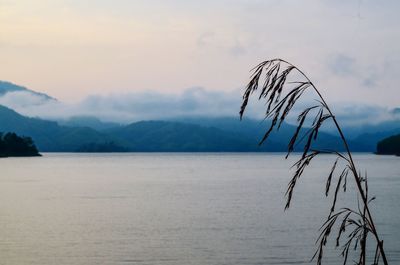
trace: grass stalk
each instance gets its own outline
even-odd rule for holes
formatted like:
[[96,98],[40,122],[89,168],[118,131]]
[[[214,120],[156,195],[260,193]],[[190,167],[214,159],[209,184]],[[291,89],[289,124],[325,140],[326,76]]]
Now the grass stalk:
[[[368,232],[372,234],[376,242],[376,248],[374,264],[378,264],[380,256],[384,265],[388,264],[382,241],[379,236],[369,207],[367,178],[362,178],[358,172],[346,138],[336,118],[320,92],[304,72],[294,65],[282,59],[273,59],[261,63],[253,69],[253,73],[244,93],[240,114],[242,118],[251,96],[255,91],[260,90],[258,100],[266,100],[267,109],[264,116],[271,119],[271,125],[260,142],[260,146],[266,141],[273,129],[278,130],[289,114],[296,103],[302,96],[305,91],[311,89],[316,93],[318,105],[305,108],[298,118],[298,126],[288,146],[287,158],[294,150],[295,145],[300,144],[306,139],[303,149],[303,153],[300,160],[295,163],[296,171],[290,182],[286,193],[287,199],[285,209],[289,208],[290,204],[297,181],[303,173],[305,168],[309,165],[313,158],[323,153],[336,154],[337,158],[328,178],[326,192],[327,197],[338,159],[343,160],[347,163],[340,176],[337,184],[331,209],[327,220],[322,227],[322,231],[318,240],[319,246],[313,258],[317,257],[317,264],[322,264],[323,251],[334,225],[342,220],[336,242],[339,247],[341,237],[345,232],[345,228],[350,226],[354,228],[348,235],[348,240],[343,246],[342,255],[346,264],[350,247],[354,245],[355,250],[360,246],[359,265],[366,265],[366,245]],[[338,150],[320,150],[312,148],[312,144],[316,141],[319,129],[326,120],[332,120],[346,152],[342,153]],[[363,210],[359,207],[358,212],[348,208],[343,208],[339,211],[335,211],[335,206],[341,183],[343,181],[343,188],[346,192],[346,180],[350,170],[357,188],[356,192],[361,197]],[[299,135],[311,113],[318,109],[311,127],[300,140]],[[303,80],[292,82],[287,81],[294,70],[300,74]],[[286,92],[288,83],[295,85]]]

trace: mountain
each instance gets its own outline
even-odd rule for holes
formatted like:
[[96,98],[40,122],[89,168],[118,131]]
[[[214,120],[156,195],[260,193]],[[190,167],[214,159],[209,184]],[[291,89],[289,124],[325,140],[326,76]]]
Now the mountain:
[[[21,135],[32,137],[40,151],[49,152],[53,151],[64,152],[78,151],[83,152],[125,151],[152,152],[229,152],[233,151],[238,152],[251,151],[255,152],[266,151],[285,151],[289,133],[281,134],[282,139],[277,136],[266,144],[260,147],[258,143],[263,132],[260,128],[254,129],[260,124],[250,120],[243,123],[229,119],[224,123],[219,120],[219,125],[224,124],[223,129],[213,126],[206,126],[173,121],[145,121],[133,123],[125,126],[118,126],[110,129],[106,129],[100,132],[88,127],[75,127],[61,126],[55,122],[34,118],[27,118],[6,107],[0,106],[0,132],[15,132]],[[320,135],[324,142],[337,144],[338,139],[328,135]],[[289,130],[295,128],[289,126],[284,130]],[[214,119],[212,123],[218,123]]]
[[[196,125],[202,128],[185,128],[176,124],[169,124],[172,128],[164,134],[170,135],[177,145],[170,150],[195,150],[188,147],[178,138],[174,138],[173,134],[185,130],[185,137],[201,132],[202,144],[198,138],[198,150],[233,150],[232,145],[238,150],[273,151],[286,151],[286,147],[296,128],[295,125],[284,123],[279,132],[274,132],[263,146],[255,147],[268,129],[269,121],[258,121],[247,118],[240,122],[238,117],[220,117],[216,118],[206,117],[187,117],[183,118],[170,118],[164,122]],[[43,133],[37,133],[35,140],[40,148],[47,151],[58,150],[73,151],[76,147],[80,150],[101,150],[118,149],[141,150],[156,149],[144,146],[138,147],[139,143],[134,139],[145,137],[134,133],[142,124],[123,125],[112,122],[103,122],[98,117],[90,116],[75,116],[52,123],[35,118],[36,123],[42,123],[41,127],[36,125],[34,133],[45,129]],[[372,116],[386,117],[386,120],[377,124],[362,124],[346,122],[342,129],[352,151],[360,152],[375,152],[377,143],[383,138],[400,133],[400,108],[373,110]],[[0,81],[0,103],[27,114],[30,116],[34,113],[29,108],[23,112],[24,107],[30,107],[43,104],[50,100],[56,100],[47,95],[8,82]],[[332,149],[338,147],[343,151],[343,146],[334,128],[327,123],[320,130],[316,147]],[[214,136],[226,139],[231,147],[222,148],[222,144],[213,142],[211,138],[212,133],[204,129],[213,130]],[[145,134],[149,135],[158,132],[157,124],[153,127],[147,124],[148,128]],[[155,140],[150,137],[142,140],[151,145]],[[247,142],[252,147],[244,148],[243,141]],[[351,120],[351,116],[344,116],[340,119]],[[135,138],[127,137],[128,133],[122,131],[130,132]],[[301,144],[294,150],[301,151]],[[48,131],[55,135],[47,136]],[[191,137],[183,139],[194,141]],[[29,129],[23,132],[30,134]],[[161,139],[165,136],[161,135],[157,138]],[[25,93],[37,96],[31,97]],[[69,143],[65,147],[67,139]],[[209,142],[207,146],[204,141]],[[165,147],[159,148],[169,150]],[[166,129],[166,125],[161,127]]]
[[[270,137],[262,146],[258,145],[269,125],[268,121],[262,122],[249,119],[240,120],[235,118],[206,118],[202,117],[186,118],[164,121],[145,121],[137,122],[127,125],[121,125],[113,123],[105,123],[90,117],[78,117],[61,124],[51,121],[25,117],[8,108],[0,106],[0,132],[14,132],[32,138],[41,152],[71,152],[75,151],[84,152],[123,152],[127,151],[146,152],[261,152],[269,151],[274,152],[284,152],[297,126],[284,123],[279,131],[272,133]],[[383,138],[381,134],[368,134],[362,138],[349,141],[350,149],[354,151],[374,152],[378,141]],[[341,140],[337,137],[325,132],[320,132],[313,148],[326,149],[344,150]],[[302,151],[302,144],[295,146],[295,151]],[[300,137],[306,133],[306,128],[299,133]]]
[[377,144],[377,153],[380,154],[384,154],[395,155],[400,156],[400,134],[396,135],[394,135],[384,139]]
[[[375,152],[377,143],[384,138],[397,134],[400,134],[400,120],[391,120],[375,124],[371,124],[356,126],[346,126],[342,128],[350,146],[351,151],[358,152]],[[268,128],[270,122],[266,121],[258,121],[250,119],[245,119],[241,121],[237,118],[230,118],[228,117],[222,118],[193,117],[177,118],[172,120],[188,123],[196,124],[204,126],[212,126],[227,131],[252,138],[257,138],[259,141]],[[278,133],[273,133],[268,140],[268,144],[273,143],[272,145],[279,146],[277,149],[281,151],[287,146],[288,141],[295,130],[295,126],[290,124],[284,123]],[[319,142],[318,147],[330,148],[339,146],[343,151],[342,145],[338,140],[336,131],[332,130],[326,131],[321,130],[318,136]]]
[[257,143],[248,138],[243,137],[239,137],[228,132],[215,128],[183,123],[163,121],[142,121],[125,126],[104,131],[113,137],[129,143],[129,150],[134,151],[161,152],[204,152],[259,151],[266,150],[266,148],[258,148]]
[[378,142],[379,142],[383,139],[393,135],[396,134],[400,133],[400,128],[396,130],[384,131],[383,131],[372,133],[365,133],[360,135],[356,138],[352,140],[352,143],[357,146],[357,149],[361,151],[375,152]]
[[400,120],[391,120],[389,121],[384,121],[377,124],[368,124],[357,126],[349,126],[343,127],[343,131],[346,137],[351,140],[352,144],[350,146],[355,148],[359,151],[375,152],[377,145],[379,141],[385,138],[396,134],[400,134]]
[[108,122],[104,122],[97,118],[92,116],[74,116],[67,119],[57,121],[60,125],[64,126],[73,127],[87,127],[100,131],[104,130],[121,126],[119,123]]
[[[179,151],[198,151],[217,152],[221,151],[226,152],[286,152],[288,143],[297,127],[284,124],[278,133],[273,134],[263,145],[259,146],[259,142],[262,138],[267,128],[265,124],[252,120],[246,120],[242,121],[232,118],[203,118],[189,119],[187,118],[179,121],[144,121],[135,123],[125,126],[104,131],[113,137],[124,141],[130,144],[130,149],[134,151],[168,151],[172,152]],[[331,149],[339,147],[338,150],[343,150],[341,142],[339,138],[325,133],[320,133],[314,148]],[[302,151],[302,145],[295,147],[295,151]],[[300,134],[306,133],[304,129]]]
[[47,95],[47,94],[36,92],[25,87],[14,84],[10,82],[0,80],[0,96],[3,96],[8,93],[13,92],[27,92],[34,95],[41,97],[45,100],[56,100],[56,99]]
[[343,126],[343,131],[346,136],[350,139],[356,139],[360,137],[363,138],[363,135],[368,134],[372,135],[373,134],[380,134],[381,139],[388,136],[398,133],[400,133],[400,119],[392,119],[394,120],[383,121],[379,123],[375,124],[366,124],[355,126]]
[[76,127],[60,126],[55,122],[34,118],[25,117],[6,107],[0,105],[0,132],[15,132],[21,135],[33,137],[32,138],[41,152],[65,152],[78,151],[82,152],[105,151],[221,151],[257,151],[257,146],[250,147],[249,142],[241,139],[229,136],[229,134],[213,128],[204,128],[200,126],[188,125],[170,122],[141,122],[135,123],[122,127],[116,127],[103,132],[99,132],[89,127]]
[[59,126],[56,122],[48,121],[36,118],[29,118],[21,115],[10,109],[0,105],[0,132],[14,132],[20,135],[31,137],[40,151],[45,152],[49,152],[53,151],[64,152],[76,151],[86,144],[95,143],[117,142],[114,139],[93,129],[86,127],[71,127]]
[[394,108],[391,112],[392,114],[396,115],[400,115],[400,108]]
[[[259,121],[251,119],[243,119],[242,121],[238,118],[225,117],[217,118],[197,117],[187,118],[180,118],[175,120],[182,122],[204,126],[214,127],[229,132],[233,135],[250,139],[252,139],[252,142],[257,143],[262,139],[270,124],[268,120],[264,121]],[[282,152],[287,152],[287,146],[297,127],[284,122],[279,131],[274,131],[263,145],[266,146],[269,151]],[[343,151],[344,147],[340,139],[336,136],[323,132],[319,132],[317,140],[313,148],[328,149],[336,149]],[[300,144],[295,147],[295,151],[302,151],[302,145]],[[306,128],[299,133],[300,137],[306,133]],[[354,151],[358,151],[357,147],[354,143]]]
[[36,118],[27,118],[6,107],[0,106],[0,132],[15,132],[21,135],[33,137],[32,138],[41,152],[69,152],[73,151],[86,152],[125,151],[166,151],[170,152],[187,151],[259,151],[256,143],[251,144],[251,141],[231,136],[226,132],[213,128],[205,128],[201,126],[171,122],[153,121],[139,122],[124,126],[117,127],[100,132],[88,127],[74,127],[60,126],[56,122],[48,121]]

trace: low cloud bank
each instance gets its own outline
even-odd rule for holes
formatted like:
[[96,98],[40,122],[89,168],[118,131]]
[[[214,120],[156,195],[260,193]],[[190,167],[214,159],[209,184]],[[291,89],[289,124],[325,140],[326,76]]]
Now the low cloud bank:
[[[241,102],[241,93],[240,89],[229,92],[213,91],[209,91],[202,88],[190,88],[179,94],[167,94],[156,92],[128,93],[124,94],[96,95],[88,96],[80,102],[75,104],[69,104],[53,100],[46,100],[42,97],[28,92],[10,92],[0,97],[0,104],[13,109],[23,115],[53,120],[66,119],[75,116],[93,116],[105,121],[110,121],[122,123],[128,123],[140,120],[157,119],[165,119],[177,117],[192,116],[206,116],[210,117],[231,116],[238,116]],[[254,117],[259,116],[263,113],[255,111],[255,107],[250,107],[248,114]]]
[[[242,90],[238,89],[228,92],[206,90],[202,88],[190,88],[179,94],[166,94],[158,92],[148,92],[123,94],[97,95],[88,96],[80,102],[75,104],[69,104],[54,100],[50,100],[40,95],[24,91],[10,92],[0,97],[0,104],[8,107],[26,116],[55,120],[66,119],[76,116],[91,116],[96,117],[103,121],[109,121],[121,123],[127,123],[142,120],[200,116],[211,117],[237,117],[241,103]],[[352,125],[371,124],[389,120],[400,119],[400,113],[396,112],[384,107],[350,103],[332,103],[333,110],[343,125]],[[246,116],[258,119],[263,117],[265,107],[263,103],[259,103],[254,99],[247,109]],[[295,118],[288,120],[295,122]]]

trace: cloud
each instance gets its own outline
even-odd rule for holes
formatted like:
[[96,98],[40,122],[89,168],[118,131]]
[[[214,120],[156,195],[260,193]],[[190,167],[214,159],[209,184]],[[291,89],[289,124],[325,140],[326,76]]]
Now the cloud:
[[198,47],[205,47],[214,37],[214,32],[204,32],[206,33],[202,33],[197,39],[196,43]]
[[335,74],[341,76],[348,76],[353,75],[356,73],[355,68],[356,59],[352,57],[348,56],[344,54],[337,54],[331,58],[328,64],[330,71]]
[[17,91],[13,92],[10,92],[6,93],[0,97],[0,105],[3,105],[9,107],[13,109],[24,108],[28,108],[38,106],[40,106],[44,104],[55,101],[44,96],[36,93],[37,94],[27,91]]
[[[338,54],[331,56],[326,63],[328,70],[335,75],[328,76],[336,85],[341,87],[341,91],[336,94],[347,97],[351,96],[354,99],[361,99],[365,103],[374,104],[378,100],[382,106],[389,105],[396,107],[399,103],[399,101],[394,100],[393,95],[396,94],[397,85],[399,77],[398,73],[400,60],[395,57],[384,57],[374,60],[353,57],[339,52]],[[350,95],[346,89],[351,86],[352,94]],[[367,102],[365,98],[371,98]],[[389,102],[388,98],[390,98],[391,104]]]
[[237,115],[240,102],[240,93],[235,93],[208,91],[202,88],[190,88],[179,94],[164,94],[157,92],[148,92],[124,94],[114,94],[106,96],[92,96],[88,97],[79,104],[79,108],[88,114],[95,110],[100,111],[100,115],[107,120],[131,121],[145,119],[162,119],[179,116],[232,116]]
[[[242,90],[238,89],[230,91],[212,91],[199,87],[185,89],[181,94],[168,94],[157,92],[148,92],[101,95],[92,95],[75,104],[69,104],[54,100],[46,99],[42,96],[27,92],[10,92],[0,97],[0,104],[11,108],[25,116],[36,117],[53,120],[64,120],[76,116],[89,116],[96,117],[103,121],[108,121],[122,123],[129,123],[142,120],[158,120],[182,117],[237,117],[241,103]],[[332,102],[331,107],[341,125],[352,126],[377,123],[389,120],[400,120],[399,112],[378,106],[351,102]],[[262,119],[265,111],[265,105],[254,97],[248,106],[245,116],[251,118]],[[313,100],[306,95],[295,107],[292,114],[288,119],[289,123],[296,123],[296,114],[300,113],[305,106]]]
[[378,82],[378,78],[379,78],[377,74],[371,74],[371,75],[367,77],[362,81],[362,85],[368,88],[376,87]]
[[[101,95],[92,95],[75,104],[69,104],[53,100],[44,100],[44,98],[28,92],[10,92],[0,97],[0,104],[9,107],[22,114],[28,116],[54,120],[65,119],[75,116],[91,116],[96,117],[104,121],[110,121],[124,123],[128,123],[141,120],[156,119],[166,119],[175,117],[194,116],[220,117],[223,116],[238,116],[241,100],[241,92],[239,89],[228,92],[218,91],[211,91],[198,87],[186,89],[181,94],[166,94],[158,92],[148,92]],[[255,104],[249,108],[248,114],[253,117],[260,116],[263,111],[256,111],[257,105]]]
[[366,124],[375,124],[383,121],[394,120],[400,120],[400,115],[397,115],[393,110],[384,107],[365,104],[355,104],[350,102],[348,103],[339,103],[334,106],[334,111],[335,115],[340,123],[344,125],[351,126]]
[[229,51],[231,52],[229,53],[235,56],[239,56],[242,55],[246,53],[246,50],[244,46],[237,40],[236,41],[235,45],[232,46]]

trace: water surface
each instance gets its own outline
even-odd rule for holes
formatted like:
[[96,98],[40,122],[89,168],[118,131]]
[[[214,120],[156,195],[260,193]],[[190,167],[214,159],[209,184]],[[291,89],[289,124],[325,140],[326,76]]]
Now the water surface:
[[[46,154],[38,158],[14,158],[0,159],[0,254],[1,264],[75,264],[164,264],[168,265],[245,264],[308,264],[314,252],[319,227],[328,213],[329,201],[324,196],[325,179],[333,161],[331,156],[323,156],[303,175],[295,192],[291,208],[284,213],[284,195],[290,176],[289,168],[297,156],[286,161],[281,154],[139,154]],[[400,262],[400,157],[380,156],[363,154],[355,156],[360,169],[368,171],[371,194],[378,195],[372,206],[378,229],[383,236],[390,261],[395,264]],[[340,264],[337,251],[328,251],[326,264]],[[351,194],[351,185],[346,195],[341,197],[354,203],[357,199]]]

